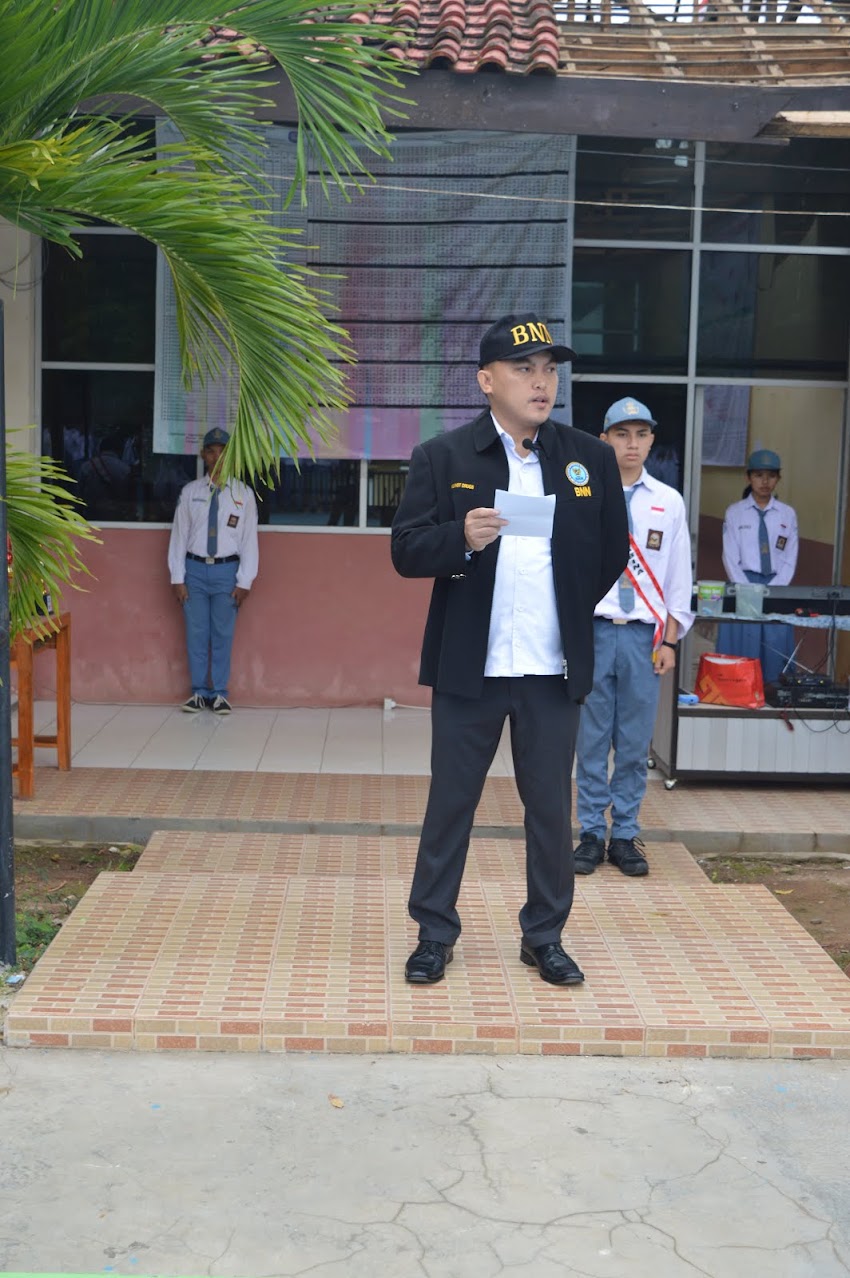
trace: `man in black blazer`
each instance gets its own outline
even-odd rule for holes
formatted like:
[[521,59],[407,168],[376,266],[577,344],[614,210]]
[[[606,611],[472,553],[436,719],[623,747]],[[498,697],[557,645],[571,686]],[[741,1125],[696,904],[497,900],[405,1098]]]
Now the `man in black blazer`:
[[[574,354],[553,340],[546,325],[532,313],[504,316],[481,338],[478,382],[490,405],[474,421],[416,447],[392,532],[392,563],[403,577],[435,577],[422,651],[420,682],[432,687],[432,777],[409,903],[410,914],[419,924],[419,943],[404,971],[411,984],[442,980],[462,925],[456,908],[474,815],[507,716],[510,720],[515,777],[525,811],[527,899],[519,915],[522,938],[520,958],[552,984],[577,984],[585,978],[559,941],[572,904],[574,880],[571,822],[571,776],[580,704],[593,685],[593,611],[627,565],[629,524],[614,452],[598,439],[548,418],[557,394],[558,366]],[[555,498],[552,537],[514,537],[496,505],[496,489]]]

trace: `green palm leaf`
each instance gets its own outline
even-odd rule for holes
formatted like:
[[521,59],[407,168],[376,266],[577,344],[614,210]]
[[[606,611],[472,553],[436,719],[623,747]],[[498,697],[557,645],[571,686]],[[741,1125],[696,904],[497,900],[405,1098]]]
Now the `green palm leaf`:
[[[156,0],[67,0],[48,8],[31,0],[0,0],[0,47],[10,50],[19,73],[5,78],[0,93],[0,217],[79,253],[74,233],[81,224],[96,218],[133,230],[161,248],[174,280],[182,361],[186,380],[214,376],[232,359],[239,379],[238,410],[225,463],[228,472],[265,478],[276,469],[281,451],[296,453],[299,443],[331,430],[330,413],[349,402],[340,365],[354,358],[346,334],[323,314],[323,299],[309,270],[288,260],[294,247],[292,234],[273,227],[270,218],[272,196],[261,177],[262,145],[252,124],[270,105],[263,95],[273,68],[250,57],[260,44],[274,56],[292,85],[299,112],[298,165],[292,190],[305,192],[307,151],[317,157],[324,181],[361,173],[357,144],[386,155],[389,139],[381,111],[398,111],[398,62],[363,39],[369,28],[349,20],[350,5],[323,5],[320,12],[296,0],[248,0],[232,10],[217,10],[210,0],[181,0],[179,23],[171,4]],[[179,127],[185,142],[155,156],[151,138],[127,135],[126,121],[92,113],[92,100],[104,111],[126,110],[128,95],[162,112]],[[200,42],[214,24],[234,24],[245,38],[211,62]]]
[[88,574],[79,550],[81,540],[98,541],[96,535],[76,508],[78,501],[67,492],[68,478],[62,467],[50,459],[10,447],[6,454],[6,488],[7,524],[14,555],[9,594],[12,638],[31,626],[43,632],[50,628],[50,619],[37,614],[43,607],[43,595],[48,592],[55,600],[68,584],[80,589],[74,578]]
[[[277,468],[281,451],[296,454],[300,443],[331,431],[331,414],[349,402],[343,368],[354,357],[346,333],[325,315],[326,301],[313,272],[294,261],[295,234],[275,227],[270,216],[274,196],[262,177],[263,145],[255,123],[274,114],[268,91],[283,73],[292,87],[298,114],[297,169],[287,199],[306,194],[308,154],[325,182],[368,181],[359,156],[362,148],[387,156],[390,137],[384,122],[402,111],[400,64],[380,47],[390,31],[353,19],[350,3],[315,6],[295,0],[247,0],[223,9],[206,0],[58,0],[0,0],[0,44],[9,73],[0,78],[0,218],[79,254],[78,229],[96,218],[133,231],[159,246],[174,282],[181,356],[186,384],[234,369],[239,383],[238,409],[225,459],[226,474],[266,478]],[[87,525],[67,503],[57,506],[57,539],[47,539],[41,560],[19,514],[32,517],[37,534],[50,532],[46,509],[35,505],[32,484],[39,479],[45,501],[60,498],[59,469],[12,473],[23,461],[10,463],[9,520],[17,558],[15,626],[40,597],[42,579],[54,588],[80,568],[70,550]],[[156,154],[152,137],[138,131],[138,116],[162,115],[175,124],[184,141]],[[204,43],[216,25],[236,29],[243,38],[211,55]],[[369,3],[357,6],[360,17],[377,8]]]

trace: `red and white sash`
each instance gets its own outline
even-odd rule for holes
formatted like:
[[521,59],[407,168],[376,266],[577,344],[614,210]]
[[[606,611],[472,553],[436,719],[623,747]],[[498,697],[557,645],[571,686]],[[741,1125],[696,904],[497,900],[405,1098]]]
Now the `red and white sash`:
[[658,648],[663,637],[667,615],[667,611],[662,589],[631,533],[629,539],[629,558],[624,574],[631,584],[636,593],[644,602],[655,620],[653,647]]

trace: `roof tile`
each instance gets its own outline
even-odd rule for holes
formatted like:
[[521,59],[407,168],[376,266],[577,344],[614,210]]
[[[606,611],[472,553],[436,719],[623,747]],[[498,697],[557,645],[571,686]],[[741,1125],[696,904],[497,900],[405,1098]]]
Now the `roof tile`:
[[[850,0],[807,0],[808,21],[787,21],[790,4],[771,21],[748,13],[753,0],[653,0],[651,7],[647,0],[401,0],[378,4],[374,11],[356,10],[348,19],[364,25],[364,38],[373,41],[385,34],[384,51],[419,68],[447,69],[464,75],[493,70],[515,75],[545,75],[704,80],[765,83],[846,83],[850,51]],[[233,27],[211,27],[205,46],[235,45],[248,57],[268,57],[267,51],[253,41],[241,40]],[[324,15],[318,6],[312,20],[321,23]]]
[[380,4],[375,12],[375,21],[402,29],[408,37],[404,52],[405,59],[422,67],[444,66],[461,73],[472,73],[484,69],[497,69],[516,74],[557,73],[559,52],[558,29],[551,0],[402,0],[402,4]]

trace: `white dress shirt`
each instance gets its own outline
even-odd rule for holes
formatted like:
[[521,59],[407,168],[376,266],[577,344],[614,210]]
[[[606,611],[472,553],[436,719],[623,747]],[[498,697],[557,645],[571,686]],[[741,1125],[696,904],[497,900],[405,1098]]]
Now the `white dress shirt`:
[[[759,547],[760,520],[758,514],[759,507],[751,495],[727,507],[723,527],[723,563],[729,582],[747,583],[746,570],[761,573],[761,557]],[[772,495],[764,510],[773,574],[772,585],[788,585],[792,581],[796,567],[799,543],[797,517],[793,508]]]
[[[240,481],[232,480],[219,492],[216,557],[240,556],[235,585],[249,590],[258,572],[257,506],[253,491]],[[189,552],[206,558],[209,511],[212,489],[208,477],[188,482],[181,491],[169,542],[168,561],[172,584],[184,584],[186,556]]]
[[[630,512],[633,530],[632,536],[643,559],[661,587],[666,611],[661,618],[666,624],[666,614],[672,615],[679,625],[679,638],[684,637],[693,623],[694,615],[691,609],[693,586],[690,537],[684,502],[678,491],[655,478],[644,467],[640,477],[631,488]],[[595,609],[595,616],[617,620],[640,621],[656,625],[656,620],[640,593],[635,590],[634,609],[626,614],[619,605],[619,583],[615,583]]]
[[[550,538],[509,536],[500,537],[491,610],[488,646],[484,677],[564,674],[564,659],[555,597]],[[526,458],[519,455],[513,440],[493,417],[494,423],[504,446],[509,466],[508,491],[544,497],[543,477],[538,456],[532,451]]]

